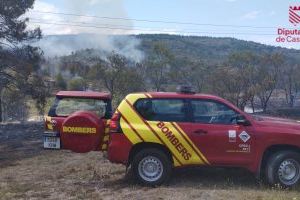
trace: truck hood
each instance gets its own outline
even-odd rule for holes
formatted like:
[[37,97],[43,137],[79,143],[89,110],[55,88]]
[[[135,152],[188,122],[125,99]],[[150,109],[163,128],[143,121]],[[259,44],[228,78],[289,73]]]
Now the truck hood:
[[274,128],[280,128],[293,129],[300,130],[300,121],[289,119],[273,117],[265,116],[260,116],[254,115],[253,117],[255,121],[256,122],[261,126],[270,126]]

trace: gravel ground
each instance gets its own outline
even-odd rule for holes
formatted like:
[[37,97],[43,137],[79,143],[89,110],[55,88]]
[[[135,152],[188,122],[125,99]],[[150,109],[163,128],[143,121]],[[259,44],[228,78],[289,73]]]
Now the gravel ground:
[[63,150],[43,150],[41,137],[44,126],[40,123],[28,123],[26,124],[14,124],[0,125],[0,199],[115,199],[225,199],[249,199],[253,200],[272,199],[283,199],[300,200],[300,189],[289,190],[275,189],[258,183],[255,179],[249,172],[238,169],[209,169],[197,168],[176,170],[172,178],[169,183],[160,187],[152,188],[141,186],[135,182],[130,173],[126,174],[125,167],[121,165],[111,164],[101,152],[92,152],[85,154],[78,154]]

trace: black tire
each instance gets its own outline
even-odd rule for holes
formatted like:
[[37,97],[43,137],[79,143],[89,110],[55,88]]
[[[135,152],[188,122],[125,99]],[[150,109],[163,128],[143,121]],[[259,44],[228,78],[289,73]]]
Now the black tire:
[[[167,182],[171,176],[172,170],[172,163],[169,157],[162,151],[158,149],[154,148],[148,148],[142,150],[135,154],[133,158],[132,165],[133,172],[136,179],[141,183],[148,186],[157,186]],[[156,174],[156,172],[154,173],[158,176],[147,176],[147,172],[149,174],[146,169],[146,167],[145,163],[148,163],[148,170],[150,165],[153,167],[149,169],[155,169],[153,170],[154,172],[157,168],[158,170]]]
[[280,186],[284,188],[288,188],[296,186],[300,181],[300,154],[296,152],[290,151],[281,151],[274,154],[268,159],[265,171],[266,179],[269,184],[273,186]]

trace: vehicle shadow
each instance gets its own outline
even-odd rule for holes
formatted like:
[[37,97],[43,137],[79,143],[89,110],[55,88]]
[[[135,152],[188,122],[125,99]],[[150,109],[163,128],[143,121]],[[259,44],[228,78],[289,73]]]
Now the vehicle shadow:
[[207,188],[224,189],[242,187],[258,188],[263,185],[257,180],[253,174],[248,171],[244,169],[236,168],[211,168],[195,167],[193,168],[179,169],[175,170],[171,179],[168,185],[176,186],[180,187],[184,185],[186,187],[194,187],[196,185],[202,188]]
[[[163,183],[163,187],[170,187],[174,188],[186,187],[206,189],[231,189],[243,188],[256,189],[263,188],[268,186],[263,184],[255,178],[255,176],[247,170],[238,168],[212,168],[194,167],[192,168],[188,168],[178,169],[174,170],[171,178],[168,183],[164,184]],[[130,185],[134,187],[142,187],[134,178],[132,170],[129,170],[121,179],[113,180],[106,182],[106,185],[109,186],[113,185],[118,189],[126,187]]]

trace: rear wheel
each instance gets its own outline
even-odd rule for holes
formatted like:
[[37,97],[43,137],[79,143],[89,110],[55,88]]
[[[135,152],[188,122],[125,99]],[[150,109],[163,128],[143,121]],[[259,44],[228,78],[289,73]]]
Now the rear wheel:
[[266,169],[266,176],[267,180],[271,185],[275,185],[278,184],[283,187],[293,187],[299,183],[300,181],[300,154],[296,152],[288,151],[282,151],[272,155],[268,161]]
[[153,148],[147,148],[149,149],[144,149],[140,151],[134,156],[132,164],[133,170],[135,176],[138,180],[140,182],[143,184],[151,186],[159,185],[165,182],[170,178],[172,170],[172,163],[170,159],[163,151]]

